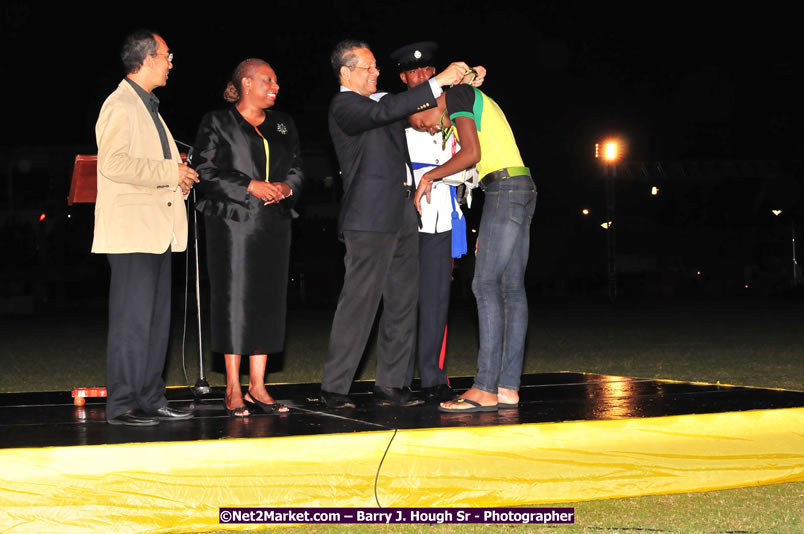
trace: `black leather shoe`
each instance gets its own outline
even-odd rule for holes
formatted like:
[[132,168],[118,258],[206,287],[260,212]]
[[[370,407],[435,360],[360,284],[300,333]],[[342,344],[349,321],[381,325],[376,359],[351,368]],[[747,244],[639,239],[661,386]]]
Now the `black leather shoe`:
[[375,386],[373,392],[373,402],[378,405],[383,406],[397,406],[404,407],[420,405],[425,401],[414,397],[409,387],[398,388],[383,386]]
[[114,425],[139,426],[155,426],[159,424],[159,420],[155,417],[135,414],[133,411],[129,411],[114,418],[108,419],[108,423]]
[[352,399],[347,395],[326,391],[322,389],[320,393],[321,401],[326,404],[327,407],[332,408],[355,408],[356,406]]
[[436,404],[442,402],[454,400],[458,395],[448,384],[441,384],[440,385],[426,388],[422,388],[422,394],[426,403],[429,404]]
[[160,420],[167,421],[183,420],[193,418],[194,416],[193,412],[190,410],[171,408],[167,405],[158,409],[150,415]]

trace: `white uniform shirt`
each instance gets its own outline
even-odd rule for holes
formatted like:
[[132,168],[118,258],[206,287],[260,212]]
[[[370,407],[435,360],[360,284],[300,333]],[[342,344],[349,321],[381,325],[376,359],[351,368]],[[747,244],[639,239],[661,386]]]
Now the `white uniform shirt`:
[[[434,135],[407,127],[406,135],[409,152],[413,166],[415,183],[417,187],[422,175],[433,168],[444,163],[452,157],[460,148],[455,142],[454,137],[448,140],[446,148],[442,151],[442,139],[440,134]],[[419,231],[425,233],[439,233],[448,231],[452,229],[452,214],[453,208],[451,200],[450,187],[441,180],[433,182],[430,204],[425,197],[421,198],[422,217],[422,226]],[[456,201],[455,207],[458,214],[463,217],[460,207]]]

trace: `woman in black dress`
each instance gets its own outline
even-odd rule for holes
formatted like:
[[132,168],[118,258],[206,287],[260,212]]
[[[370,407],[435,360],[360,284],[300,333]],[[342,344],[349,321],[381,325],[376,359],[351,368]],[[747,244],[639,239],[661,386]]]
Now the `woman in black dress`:
[[[194,165],[201,179],[197,189],[204,195],[196,206],[204,215],[211,294],[212,351],[224,353],[227,378],[225,405],[230,416],[243,417],[256,412],[287,412],[287,407],[278,405],[265,388],[266,354],[280,352],[284,346],[288,269],[291,234],[291,204],[300,191],[303,179],[296,127],[290,115],[267,109],[273,107],[279,87],[275,73],[269,64],[259,59],[247,59],[237,66],[223,96],[234,105],[206,114],[202,120],[195,144]],[[239,371],[242,354],[249,355],[249,387],[245,397],[241,390]]]

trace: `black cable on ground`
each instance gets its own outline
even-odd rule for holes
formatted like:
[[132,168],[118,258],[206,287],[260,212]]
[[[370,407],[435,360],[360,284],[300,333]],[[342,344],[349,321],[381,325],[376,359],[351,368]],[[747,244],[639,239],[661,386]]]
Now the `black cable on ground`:
[[379,508],[383,508],[379,501],[378,496],[378,480],[381,469],[387,454],[394,439],[399,429],[394,428],[394,433],[389,441],[387,446],[378,466],[377,471],[375,476],[374,491],[375,500]]

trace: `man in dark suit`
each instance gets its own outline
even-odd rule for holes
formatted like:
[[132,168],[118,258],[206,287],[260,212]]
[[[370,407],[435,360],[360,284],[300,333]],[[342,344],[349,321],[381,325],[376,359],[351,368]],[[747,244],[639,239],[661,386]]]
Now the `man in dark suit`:
[[434,106],[443,86],[461,82],[470,68],[462,62],[452,64],[425,84],[399,95],[376,94],[379,70],[368,43],[346,40],[336,46],[331,57],[332,66],[340,82],[340,92],[332,99],[329,111],[329,128],[341,168],[344,191],[339,219],[339,232],[346,246],[344,282],[333,322],[328,355],[322,379],[322,400],[331,408],[355,407],[348,393],[363,352],[381,299],[383,307],[378,336],[376,382],[373,399],[379,404],[408,405],[414,403],[407,388],[403,389],[408,363],[415,337],[418,290],[418,223],[411,192],[412,176],[404,131],[407,116]]

